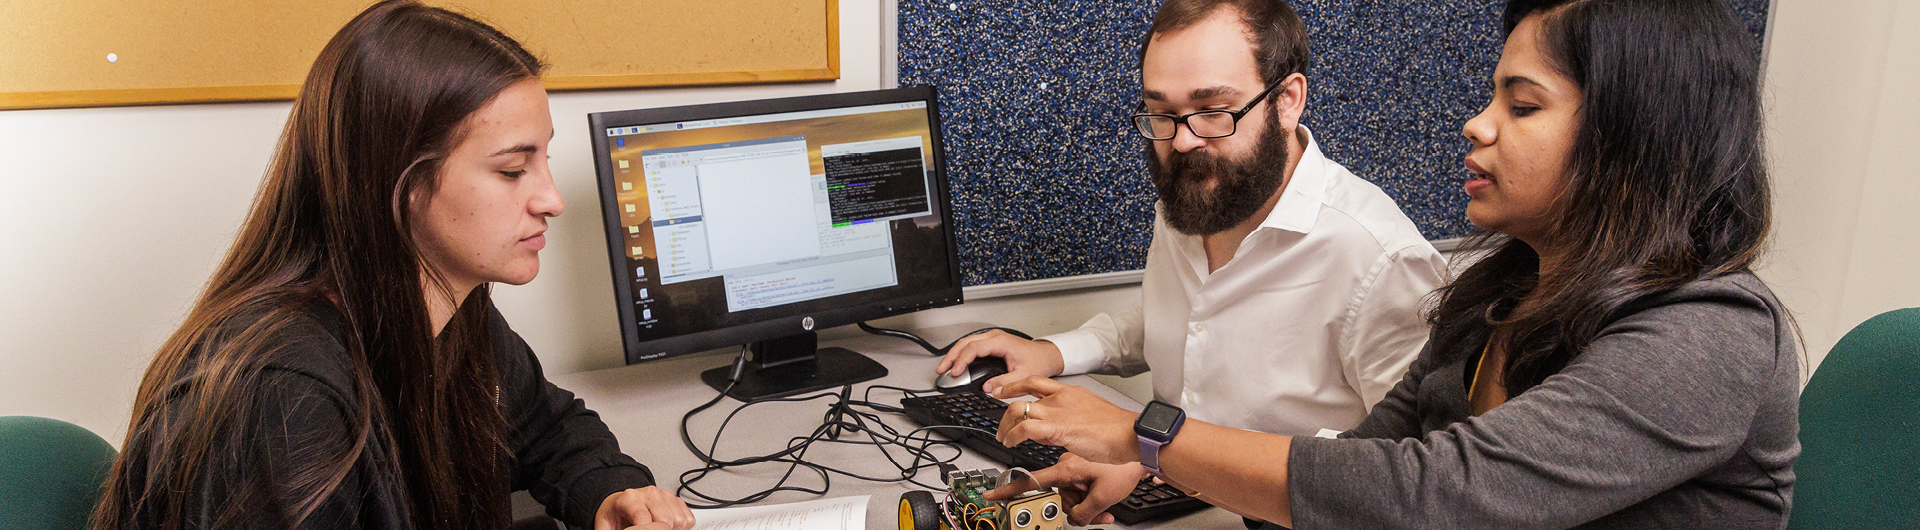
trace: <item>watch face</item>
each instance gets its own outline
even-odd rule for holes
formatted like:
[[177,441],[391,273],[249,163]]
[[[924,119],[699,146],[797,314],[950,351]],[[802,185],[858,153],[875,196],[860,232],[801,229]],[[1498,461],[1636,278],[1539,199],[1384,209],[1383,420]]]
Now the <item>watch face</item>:
[[1143,411],[1138,423],[1142,427],[1157,433],[1166,434],[1170,432],[1181,413],[1179,409],[1156,401],[1149,404],[1147,408]]

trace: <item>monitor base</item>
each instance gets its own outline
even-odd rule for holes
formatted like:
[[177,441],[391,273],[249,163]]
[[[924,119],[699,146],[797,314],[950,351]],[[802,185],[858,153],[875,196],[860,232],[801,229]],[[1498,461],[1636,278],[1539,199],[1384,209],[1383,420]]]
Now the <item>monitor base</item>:
[[876,361],[862,354],[842,348],[830,347],[814,351],[815,360],[789,363],[765,367],[749,362],[740,381],[728,390],[728,379],[732,368],[731,364],[701,372],[701,380],[717,391],[726,391],[728,396],[744,402],[773,399],[869,381],[889,375],[887,369]]

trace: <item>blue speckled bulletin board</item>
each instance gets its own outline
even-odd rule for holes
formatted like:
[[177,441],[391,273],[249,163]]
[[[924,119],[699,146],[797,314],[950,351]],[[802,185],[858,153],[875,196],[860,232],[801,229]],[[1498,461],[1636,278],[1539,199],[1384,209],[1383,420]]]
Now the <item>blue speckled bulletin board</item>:
[[[1156,196],[1145,173],[1144,144],[1124,121],[1138,102],[1137,46],[1160,0],[899,0],[899,85],[936,85],[941,93],[944,132],[965,283],[978,285],[1130,270],[1144,266]],[[1458,131],[1489,99],[1488,77],[1498,60],[1500,0],[1294,0],[1313,38],[1306,122],[1329,157],[1386,190],[1432,240],[1465,235],[1462,158],[1469,147]],[[1729,0],[1759,43],[1765,27],[1768,0]]]

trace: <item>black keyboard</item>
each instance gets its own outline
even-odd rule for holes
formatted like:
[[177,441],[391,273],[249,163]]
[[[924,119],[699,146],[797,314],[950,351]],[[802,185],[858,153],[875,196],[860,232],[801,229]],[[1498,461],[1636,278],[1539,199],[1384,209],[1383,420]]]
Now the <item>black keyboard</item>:
[[[1042,445],[1028,440],[1010,449],[1002,445],[994,437],[1008,404],[978,391],[961,391],[952,393],[903,398],[901,403],[910,419],[924,426],[959,426],[977,429],[940,429],[932,431],[954,439],[993,460],[1008,466],[1036,470],[1054,465],[1065,451],[1062,447]],[[1208,507],[1207,503],[1186,495],[1170,485],[1157,484],[1149,477],[1139,483],[1129,497],[1107,510],[1119,523],[1131,525],[1144,521],[1173,517]]]

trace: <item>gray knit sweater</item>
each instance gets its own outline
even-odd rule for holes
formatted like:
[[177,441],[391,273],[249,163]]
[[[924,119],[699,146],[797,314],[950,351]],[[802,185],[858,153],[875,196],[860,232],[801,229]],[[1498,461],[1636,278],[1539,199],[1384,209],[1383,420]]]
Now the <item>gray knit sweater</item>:
[[1599,528],[1784,529],[1791,504],[1797,437],[1798,357],[1787,314],[1768,288],[1749,272],[1698,281],[1635,305],[1631,313],[1611,324],[1563,370],[1478,418],[1469,415],[1467,358],[1436,365],[1433,343],[1412,364],[1407,374],[1359,426],[1336,439],[1294,438],[1289,464],[1290,501],[1296,529],[1420,528],[1523,529]]

